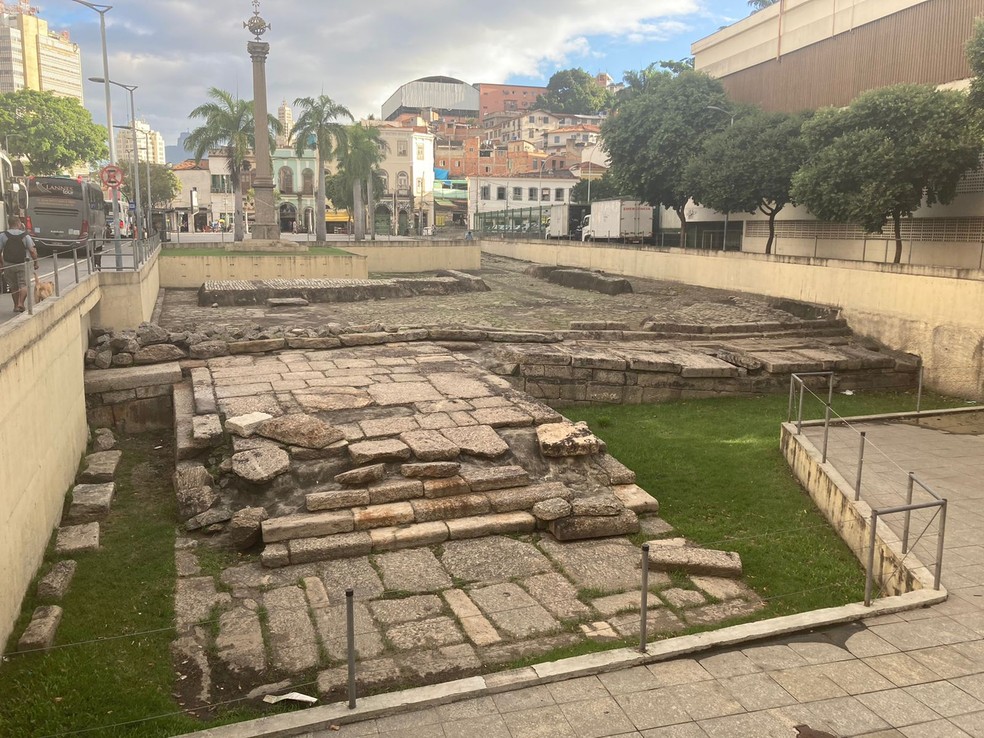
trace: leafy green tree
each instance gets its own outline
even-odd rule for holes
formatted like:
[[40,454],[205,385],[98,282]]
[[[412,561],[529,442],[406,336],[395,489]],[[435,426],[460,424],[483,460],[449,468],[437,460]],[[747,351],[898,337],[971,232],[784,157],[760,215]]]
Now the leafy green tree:
[[972,105],[979,110],[984,111],[984,18],[979,18],[975,21],[973,32],[965,47],[965,52],[974,77],[971,83],[969,98]]
[[937,90],[931,86],[901,84],[873,90],[858,96],[847,109],[823,109],[802,128],[811,155],[793,179],[792,199],[806,205],[818,219],[859,224],[867,233],[880,233],[891,220],[896,244],[895,263],[900,263],[902,254],[901,220],[923,205],[946,204],[952,201],[962,174],[977,167],[983,144],[972,123],[973,113],[963,92]]
[[346,126],[337,120],[343,117],[353,120],[353,116],[347,108],[336,103],[328,96],[322,94],[317,98],[306,97],[295,99],[294,104],[303,110],[294,125],[291,134],[295,140],[295,152],[298,157],[302,157],[306,149],[314,148],[316,156],[315,200],[316,240],[322,242],[326,240],[326,212],[325,169],[327,162],[334,159],[339,149],[344,149]]
[[[195,161],[200,162],[211,149],[221,149],[227,158],[229,174],[234,196],[234,241],[243,241],[243,208],[244,198],[242,173],[249,170],[248,157],[255,144],[253,102],[235,98],[228,92],[214,87],[209,89],[208,96],[212,101],[199,106],[190,113],[189,117],[203,119],[203,125],[190,132],[185,145],[194,152]],[[269,115],[268,122],[271,132],[271,151],[275,146],[275,134],[280,132],[281,125],[275,117]]]
[[753,8],[753,12],[756,11],[761,10],[772,5],[776,4],[779,0],[748,0],[748,5]]
[[[152,207],[163,207],[170,203],[179,193],[181,189],[181,184],[171,169],[164,165],[150,163],[150,170]],[[129,173],[130,172],[131,162],[127,160],[118,164],[127,174],[120,191],[131,202],[134,196],[132,178]],[[146,184],[146,161],[139,165],[141,205],[144,212],[148,211],[148,196]]]
[[537,99],[537,107],[556,113],[579,115],[590,115],[611,109],[614,99],[612,92],[598,84],[590,74],[578,67],[554,73],[547,84],[548,92]]
[[384,158],[388,145],[382,139],[378,127],[356,123],[348,126],[343,147],[338,156],[340,168],[352,188],[353,217],[355,229],[355,241],[365,240],[366,187],[368,182],[368,198],[370,210],[374,207],[373,184],[375,171]]
[[602,136],[611,161],[611,172],[620,190],[650,204],[667,206],[677,214],[681,223],[681,243],[686,243],[686,205],[693,195],[684,173],[691,159],[701,151],[705,138],[729,125],[728,118],[709,106],[726,108],[730,106],[721,83],[700,72],[684,69],[676,74],[669,71],[660,71],[652,65],[644,71],[626,76],[630,83],[618,96],[614,113],[602,125]]
[[801,133],[804,116],[756,111],[739,117],[726,129],[707,138],[701,151],[687,166],[686,177],[695,202],[724,213],[760,211],[769,218],[769,233],[765,253],[772,253],[776,216],[791,199],[790,191],[793,176],[805,161],[807,152]]
[[584,203],[601,199],[613,199],[621,197],[621,191],[609,171],[601,177],[590,182],[590,201],[588,197],[588,180],[581,180],[571,189],[571,202]]
[[108,155],[106,128],[93,123],[90,113],[74,98],[58,97],[46,92],[24,89],[15,92],[0,94],[0,129],[12,155],[23,157],[29,162],[28,173],[38,175],[55,174],[63,172],[82,162],[93,164]]

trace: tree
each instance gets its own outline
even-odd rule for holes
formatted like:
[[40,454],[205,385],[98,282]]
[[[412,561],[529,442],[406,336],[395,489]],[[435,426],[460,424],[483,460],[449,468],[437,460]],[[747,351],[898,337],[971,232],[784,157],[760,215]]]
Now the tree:
[[806,148],[801,135],[803,116],[758,111],[737,117],[728,128],[707,138],[701,151],[687,166],[686,177],[695,202],[724,213],[760,211],[769,218],[769,233],[765,253],[772,253],[776,215],[784,206],[792,201],[790,193],[792,178],[806,159]]
[[[372,182],[375,170],[382,161],[388,146],[382,139],[378,127],[356,123],[348,126],[343,149],[339,153],[340,168],[352,188],[353,218],[355,229],[355,240],[360,241],[365,239],[365,188],[367,182]],[[369,207],[374,208],[372,185],[368,194]]]
[[326,212],[325,165],[336,156],[338,150],[344,148],[346,127],[338,122],[338,118],[345,117],[353,121],[353,116],[347,108],[336,103],[328,96],[322,95],[317,98],[306,97],[295,99],[294,104],[300,107],[302,111],[291,132],[295,142],[295,152],[298,157],[302,157],[305,149],[314,148],[316,155],[315,197],[316,201],[316,240],[322,242],[326,240]]
[[[152,207],[162,207],[167,205],[177,196],[181,189],[181,184],[171,169],[164,165],[150,163],[150,170]],[[123,161],[118,164],[127,174],[120,191],[131,202],[134,196],[132,178],[129,174],[131,161]],[[141,207],[145,213],[149,211],[146,181],[146,162],[139,164]]]
[[806,205],[821,220],[859,224],[868,233],[881,232],[888,221],[892,222],[896,245],[895,263],[902,262],[901,220],[923,205],[947,204],[954,198],[961,175],[977,167],[983,143],[971,124],[973,113],[963,92],[937,90],[930,86],[901,84],[873,90],[858,96],[847,109],[824,109],[802,127],[811,155],[793,179],[792,198]]
[[28,173],[36,175],[55,174],[63,172],[82,162],[94,164],[108,155],[106,128],[93,123],[90,113],[74,98],[58,97],[46,92],[25,89],[0,95],[0,129],[12,155],[28,159]]
[[752,7],[754,12],[756,12],[772,5],[776,4],[780,0],[748,0],[748,5]]
[[652,65],[642,72],[625,75],[630,84],[617,96],[614,114],[601,126],[604,145],[611,159],[611,173],[620,190],[650,204],[670,207],[681,221],[681,245],[686,243],[686,205],[692,195],[684,174],[688,163],[701,149],[706,137],[728,126],[728,119],[718,111],[708,110],[709,105],[726,109],[730,105],[720,82],[700,72],[684,68],[678,74],[658,70]]
[[612,199],[621,197],[621,191],[611,175],[610,172],[606,172],[601,178],[591,181],[590,188],[591,199],[588,198],[588,180],[581,179],[571,190],[571,202],[582,203],[587,203],[594,200],[603,199]]
[[984,18],[979,18],[975,21],[973,32],[965,47],[965,53],[974,76],[970,86],[969,98],[972,105],[979,110],[984,110]]
[[598,84],[595,78],[579,67],[555,72],[547,83],[548,92],[537,99],[536,106],[557,114],[592,115],[611,109],[614,99],[613,93],[606,88]]
[[[243,241],[243,206],[242,173],[249,168],[248,156],[255,143],[253,106],[252,102],[233,97],[230,93],[213,87],[209,89],[208,96],[212,101],[195,108],[188,117],[203,119],[204,123],[190,133],[186,141],[186,146],[193,151],[196,162],[200,162],[210,149],[221,149],[227,158],[229,174],[234,196],[234,241]],[[280,132],[281,126],[276,118],[268,116],[269,127],[271,131],[271,150],[273,150],[275,134]]]

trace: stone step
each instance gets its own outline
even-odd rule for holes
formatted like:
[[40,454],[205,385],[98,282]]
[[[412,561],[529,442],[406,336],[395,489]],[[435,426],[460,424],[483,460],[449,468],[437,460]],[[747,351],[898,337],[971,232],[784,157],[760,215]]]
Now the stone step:
[[200,420],[197,438],[195,431],[195,420],[196,416],[194,391],[190,379],[173,385],[173,402],[175,437],[175,450],[176,460],[180,461],[195,458],[207,452],[212,446],[215,441],[214,433],[209,434],[203,433]]
[[347,558],[402,549],[433,545],[448,541],[511,533],[530,533],[536,528],[536,519],[527,512],[508,513],[471,516],[449,520],[380,527],[368,530],[314,537],[296,538],[267,544],[261,556],[262,564],[271,568],[321,561]]
[[742,564],[739,554],[735,552],[706,549],[681,544],[680,540],[650,540],[649,559],[649,569],[659,571],[681,571],[689,575],[696,575],[735,578],[742,577]]

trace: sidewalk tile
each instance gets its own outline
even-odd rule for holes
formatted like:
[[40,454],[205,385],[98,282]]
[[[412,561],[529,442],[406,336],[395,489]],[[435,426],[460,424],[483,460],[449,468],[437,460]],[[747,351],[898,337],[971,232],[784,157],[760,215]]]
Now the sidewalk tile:
[[643,738],[708,738],[707,735],[700,727],[693,723],[686,723],[677,725],[652,729],[648,730],[642,732]]
[[495,714],[453,721],[445,721],[443,725],[445,738],[475,738],[475,736],[482,736],[482,738],[511,738],[510,733],[501,715]]
[[811,703],[808,707],[816,715],[830,725],[834,733],[839,735],[852,736],[883,729],[890,727],[884,720],[866,707],[854,697],[843,697]]
[[975,737],[984,736],[984,712],[976,712],[963,715],[952,717],[950,721],[970,735]]
[[921,664],[906,653],[896,653],[864,659],[865,663],[888,679],[897,686],[902,687],[939,680],[939,675]]
[[851,695],[888,689],[894,686],[890,681],[867,665],[862,661],[854,660],[821,665],[818,670],[828,678]]
[[639,666],[601,674],[597,677],[612,696],[652,689],[662,686],[649,669],[644,666]]
[[502,716],[512,738],[576,738],[576,733],[567,721],[559,707],[552,705],[547,707],[540,707],[507,713]]
[[682,659],[651,664],[647,667],[656,679],[659,686],[672,686],[678,684],[708,680],[714,678],[703,666],[694,659]]
[[690,722],[691,718],[684,705],[676,696],[669,693],[667,688],[620,695],[616,699],[623,711],[635,726],[639,730]]
[[857,699],[891,726],[899,727],[938,720],[940,715],[927,706],[916,700],[900,688],[859,695]]
[[485,696],[439,706],[436,709],[441,722],[446,722],[468,719],[498,714],[498,710],[492,698],[493,697]]
[[910,656],[945,679],[953,678],[978,673],[984,670],[984,664],[973,661],[959,651],[953,646],[940,646],[932,648],[908,652]]
[[555,701],[559,704],[607,697],[610,695],[596,676],[587,676],[546,685],[548,690]]
[[847,692],[819,671],[818,666],[803,667],[770,673],[771,678],[799,702],[807,702],[847,696]]
[[936,721],[906,727],[901,730],[905,738],[974,738],[949,721],[941,719]]
[[492,699],[499,713],[504,714],[511,712],[528,710],[535,708],[542,708],[555,705],[555,700],[545,685],[536,685],[516,690],[492,695]]
[[774,716],[767,712],[755,712],[700,721],[699,725],[710,738],[736,738],[736,736],[762,738],[789,738],[791,734],[788,726]]
[[758,674],[744,675],[720,680],[719,683],[748,711],[764,710],[791,704],[797,701],[767,674]]
[[584,700],[562,704],[560,708],[568,722],[574,729],[578,738],[596,738],[634,731],[634,726],[612,697]]
[[666,693],[675,697],[684,707],[690,716],[696,721],[744,712],[744,708],[731,695],[726,689],[717,682],[699,682],[701,683],[679,685],[665,688]]
[[807,665],[807,661],[787,645],[775,645],[759,646],[743,649],[742,653],[751,661],[762,670],[776,670],[792,668]]
[[984,710],[984,703],[965,692],[958,687],[946,681],[939,681],[906,687],[905,691],[931,708],[942,716],[947,718],[958,715]]
[[761,668],[741,652],[731,651],[699,659],[699,664],[710,674],[716,678],[723,678],[759,672]]

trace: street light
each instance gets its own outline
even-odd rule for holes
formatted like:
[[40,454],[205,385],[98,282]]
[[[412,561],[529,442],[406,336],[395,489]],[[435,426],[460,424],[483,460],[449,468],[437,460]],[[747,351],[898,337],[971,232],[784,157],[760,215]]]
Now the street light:
[[[146,181],[148,201],[147,228],[148,237],[152,231],[153,225],[152,220],[153,204],[151,184],[151,168],[150,153],[151,139],[149,131],[136,130],[140,133],[145,136],[147,142],[146,175]],[[129,126],[116,125],[115,128],[122,129],[129,129]],[[138,164],[138,154],[136,157]]]
[[[734,112],[718,106],[708,105],[706,109],[725,113],[725,114],[730,116],[729,128],[734,125],[735,116]],[[727,252],[727,239],[730,211],[725,213],[723,240],[723,250]]]
[[[142,209],[140,203],[140,188],[138,164],[138,148],[137,144],[134,93],[138,86],[120,83],[107,78],[90,77],[89,81],[100,83],[108,83],[127,90],[130,97],[132,140],[134,157],[133,162],[133,170],[135,201],[135,218],[137,226],[135,238],[140,236],[139,232],[142,226]],[[149,155],[149,144],[148,146],[148,157]]]
[[[115,145],[113,131],[111,96],[110,90],[108,56],[106,37],[105,15],[113,6],[92,3],[85,0],[72,0],[77,3],[95,11],[100,14],[100,24],[103,64],[103,71],[104,89],[107,120],[109,155],[110,163],[116,164]],[[122,251],[119,223],[119,205],[118,190],[113,187],[113,204],[114,224],[113,228],[115,248],[116,271],[121,271],[123,266]]]

